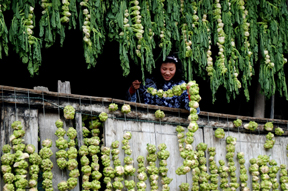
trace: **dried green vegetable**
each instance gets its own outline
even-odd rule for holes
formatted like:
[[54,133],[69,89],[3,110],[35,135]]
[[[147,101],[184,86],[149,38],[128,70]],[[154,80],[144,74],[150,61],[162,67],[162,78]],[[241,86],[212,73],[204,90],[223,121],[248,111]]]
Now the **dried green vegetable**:
[[12,8],[14,15],[10,26],[9,33],[9,39],[14,49],[19,56],[23,63],[28,64],[27,68],[31,76],[33,76],[39,72],[39,68],[41,64],[42,60],[41,54],[42,40],[34,36],[33,35],[33,30],[35,26],[35,17],[34,13],[35,1],[30,1],[26,0],[18,2],[19,1],[14,0],[12,4]]
[[98,55],[102,53],[102,49],[104,45],[105,41],[104,17],[105,10],[106,10],[104,1],[98,0],[87,0],[89,1],[84,1],[80,2],[81,10],[80,8],[79,18],[83,33],[83,37],[84,55],[86,62],[88,65],[88,69],[92,67],[95,67],[97,61]]

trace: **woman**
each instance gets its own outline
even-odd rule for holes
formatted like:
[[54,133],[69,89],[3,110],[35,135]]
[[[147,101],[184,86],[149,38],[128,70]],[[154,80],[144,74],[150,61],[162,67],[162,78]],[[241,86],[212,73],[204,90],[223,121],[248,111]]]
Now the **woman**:
[[[145,87],[137,80],[133,81],[128,91],[127,95],[128,101],[134,102],[139,101],[139,95],[140,97],[141,103],[150,104],[175,108],[184,108],[190,111],[189,104],[189,100],[188,91],[184,91],[180,96],[166,97],[161,98],[157,95],[151,95],[147,90],[150,86],[158,90],[161,89],[165,91],[172,89],[173,86],[178,85],[185,83],[182,79],[182,66],[180,61],[173,55],[167,57],[165,61],[161,64],[157,65],[152,78],[147,78],[145,82]],[[197,107],[197,114],[200,114],[200,109]]]

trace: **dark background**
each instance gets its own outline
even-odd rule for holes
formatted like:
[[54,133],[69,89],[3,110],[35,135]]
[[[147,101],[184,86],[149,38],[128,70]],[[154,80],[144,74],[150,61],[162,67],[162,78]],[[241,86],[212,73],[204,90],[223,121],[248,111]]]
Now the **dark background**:
[[[66,29],[66,36],[63,47],[60,47],[59,38],[54,45],[47,49],[42,47],[42,64],[39,71],[39,75],[31,77],[27,69],[27,64],[23,64],[9,43],[9,57],[4,56],[0,61],[1,67],[0,80],[3,85],[33,89],[34,86],[41,86],[48,87],[49,91],[57,92],[57,84],[58,80],[65,81],[70,81],[71,85],[71,91],[73,94],[88,95],[102,97],[108,97],[120,99],[125,99],[125,95],[133,80],[137,79],[141,79],[141,74],[140,67],[136,66],[134,63],[130,62],[130,74],[126,77],[122,77],[122,69],[120,65],[119,54],[119,45],[117,41],[110,42],[107,38],[103,49],[103,53],[98,57],[98,62],[94,68],[88,69],[84,59],[82,39],[82,35],[79,29],[73,30]],[[210,88],[210,83],[209,79],[204,80],[199,78],[195,78],[200,88],[200,94],[202,98],[200,105],[201,110],[204,111],[249,116],[253,116],[254,97],[257,81],[257,75],[253,76],[252,86],[250,86],[250,101],[247,102],[242,89],[234,101],[232,97],[230,103],[227,103],[226,96],[226,91],[224,87],[220,87],[216,95],[217,101],[212,105],[212,96]],[[276,92],[275,101],[275,118],[280,119],[288,119],[287,101]],[[4,14],[8,30],[13,15],[11,10]],[[271,99],[266,99],[265,117],[270,118],[270,109]],[[159,50],[155,50],[154,58],[159,57]],[[34,31],[34,35],[38,37],[37,25]],[[37,9],[35,9],[35,15],[41,15],[41,13],[37,13]],[[287,73],[287,65],[285,65],[285,73]],[[36,17],[36,23],[39,23]]]

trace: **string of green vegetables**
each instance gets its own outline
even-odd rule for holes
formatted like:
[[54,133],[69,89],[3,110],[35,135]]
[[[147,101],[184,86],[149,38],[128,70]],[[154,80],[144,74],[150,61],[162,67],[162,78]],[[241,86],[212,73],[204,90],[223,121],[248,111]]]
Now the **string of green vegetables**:
[[5,21],[3,12],[10,9],[10,7],[11,1],[7,0],[1,0],[0,13],[0,40],[1,38],[0,47],[0,59],[2,59],[2,51],[4,52],[7,57],[8,55],[8,30]]
[[19,56],[23,63],[28,64],[28,70],[31,76],[34,76],[34,74],[38,74],[39,67],[41,64],[42,59],[41,54],[42,39],[33,36],[33,30],[35,26],[35,17],[34,13],[35,1],[31,0],[27,0],[19,1],[14,0],[12,3],[12,9],[14,14],[9,31],[9,39],[12,44],[14,49]]

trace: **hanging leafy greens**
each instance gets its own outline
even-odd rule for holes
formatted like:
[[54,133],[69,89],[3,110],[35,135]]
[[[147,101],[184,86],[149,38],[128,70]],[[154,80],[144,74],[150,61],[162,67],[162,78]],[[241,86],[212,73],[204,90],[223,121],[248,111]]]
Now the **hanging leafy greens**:
[[5,55],[8,56],[8,30],[5,22],[4,15],[3,16],[4,11],[8,10],[10,9],[10,5],[11,1],[3,1],[2,3],[1,1],[0,12],[0,59],[2,59],[2,51],[4,51]]
[[33,29],[35,25],[35,17],[34,12],[35,2],[32,0],[26,0],[20,1],[14,0],[12,6],[14,14],[11,25],[9,31],[9,39],[13,46],[14,46],[14,50],[18,53],[24,64],[28,63],[28,70],[33,77],[35,73],[38,74],[39,67],[41,64],[42,59],[41,54],[41,50],[42,40],[34,36],[33,35]]
[[81,8],[80,15],[80,23],[82,26],[83,36],[84,53],[85,59],[88,64],[88,70],[91,66],[95,67],[98,54],[102,53],[102,49],[104,45],[105,41],[105,32],[103,24],[104,24],[104,18],[105,6],[101,0],[90,0],[88,1],[81,1],[80,6],[84,9],[82,10]]

